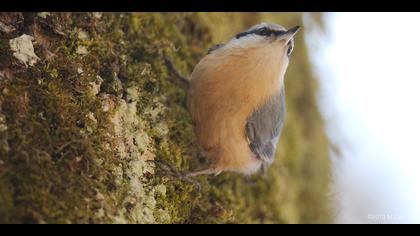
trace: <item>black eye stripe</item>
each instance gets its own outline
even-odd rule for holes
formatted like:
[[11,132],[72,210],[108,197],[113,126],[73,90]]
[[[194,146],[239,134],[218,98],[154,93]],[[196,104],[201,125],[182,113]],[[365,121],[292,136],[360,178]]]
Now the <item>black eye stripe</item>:
[[255,33],[255,34],[262,35],[269,35],[271,32],[271,30],[267,29],[269,28],[264,27],[260,29],[258,29]]
[[252,33],[248,32],[243,32],[238,34],[234,37],[237,39],[238,39]]
[[235,38],[238,39],[247,35],[251,34],[255,34],[263,36],[268,36],[272,34],[277,34],[282,33],[287,31],[281,30],[273,30],[265,27],[263,28],[256,29],[249,31],[243,32],[236,35]]

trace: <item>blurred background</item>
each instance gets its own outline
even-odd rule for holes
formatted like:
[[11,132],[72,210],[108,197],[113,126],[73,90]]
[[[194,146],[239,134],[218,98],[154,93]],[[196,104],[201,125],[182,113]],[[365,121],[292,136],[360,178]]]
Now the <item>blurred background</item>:
[[[339,151],[331,151],[333,179],[332,187],[337,215],[334,221],[341,223],[420,223],[420,173],[417,169],[420,165],[420,151],[418,146],[420,111],[418,107],[420,96],[418,90],[420,77],[418,56],[420,52],[420,33],[413,26],[420,21],[420,13],[326,13],[322,15],[323,29],[306,28],[312,32],[306,35],[305,39],[310,48],[311,61],[314,63],[320,83],[319,102],[331,142],[339,147]],[[305,23],[313,27],[313,21],[308,14]]]

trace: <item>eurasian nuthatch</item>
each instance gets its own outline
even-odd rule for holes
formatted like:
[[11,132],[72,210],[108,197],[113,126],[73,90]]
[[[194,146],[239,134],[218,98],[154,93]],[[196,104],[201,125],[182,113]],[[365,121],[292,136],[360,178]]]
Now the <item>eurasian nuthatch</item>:
[[284,77],[294,45],[293,37],[301,27],[297,26],[287,30],[280,25],[268,23],[262,23],[252,27],[246,31],[238,34],[225,44],[220,44],[210,49],[208,54],[196,65],[190,79],[187,102],[188,108],[195,126],[195,131],[202,154],[213,160],[213,164],[207,169],[189,173],[188,176],[194,176],[204,174],[217,174],[223,171],[231,171],[246,174],[251,174],[271,164],[274,158],[277,144],[283,126],[285,114],[285,106]]

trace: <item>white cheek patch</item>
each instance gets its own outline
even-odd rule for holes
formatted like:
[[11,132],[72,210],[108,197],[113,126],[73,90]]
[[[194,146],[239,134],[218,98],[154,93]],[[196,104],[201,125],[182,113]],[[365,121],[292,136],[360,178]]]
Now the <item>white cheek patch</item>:
[[230,42],[229,44],[244,48],[248,47],[257,46],[261,45],[261,43],[268,42],[267,39],[262,36],[251,34],[249,35],[245,36],[238,39],[237,38],[233,38]]

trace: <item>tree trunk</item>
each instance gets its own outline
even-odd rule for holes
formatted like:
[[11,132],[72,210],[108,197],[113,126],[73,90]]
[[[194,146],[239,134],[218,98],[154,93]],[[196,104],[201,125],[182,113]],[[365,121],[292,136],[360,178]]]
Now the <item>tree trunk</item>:
[[192,170],[205,166],[209,161],[199,156],[191,121],[185,106],[185,90],[176,80],[175,75],[165,66],[165,58],[170,58],[180,74],[188,75],[199,60],[215,42],[215,38],[222,37],[227,40],[236,33],[261,20],[274,19],[283,24],[302,23],[301,14],[245,14],[236,14],[234,18],[228,13],[50,13],[0,13],[0,223],[214,223],[218,222],[269,223],[326,222],[328,218],[326,199],[328,192],[328,160],[327,141],[315,100],[317,83],[311,72],[302,35],[297,39],[295,54],[286,78],[286,87],[288,114],[275,163],[268,172],[248,178],[229,173],[214,177],[199,177],[200,191],[195,184],[161,174],[152,160],[164,160],[180,170]]

